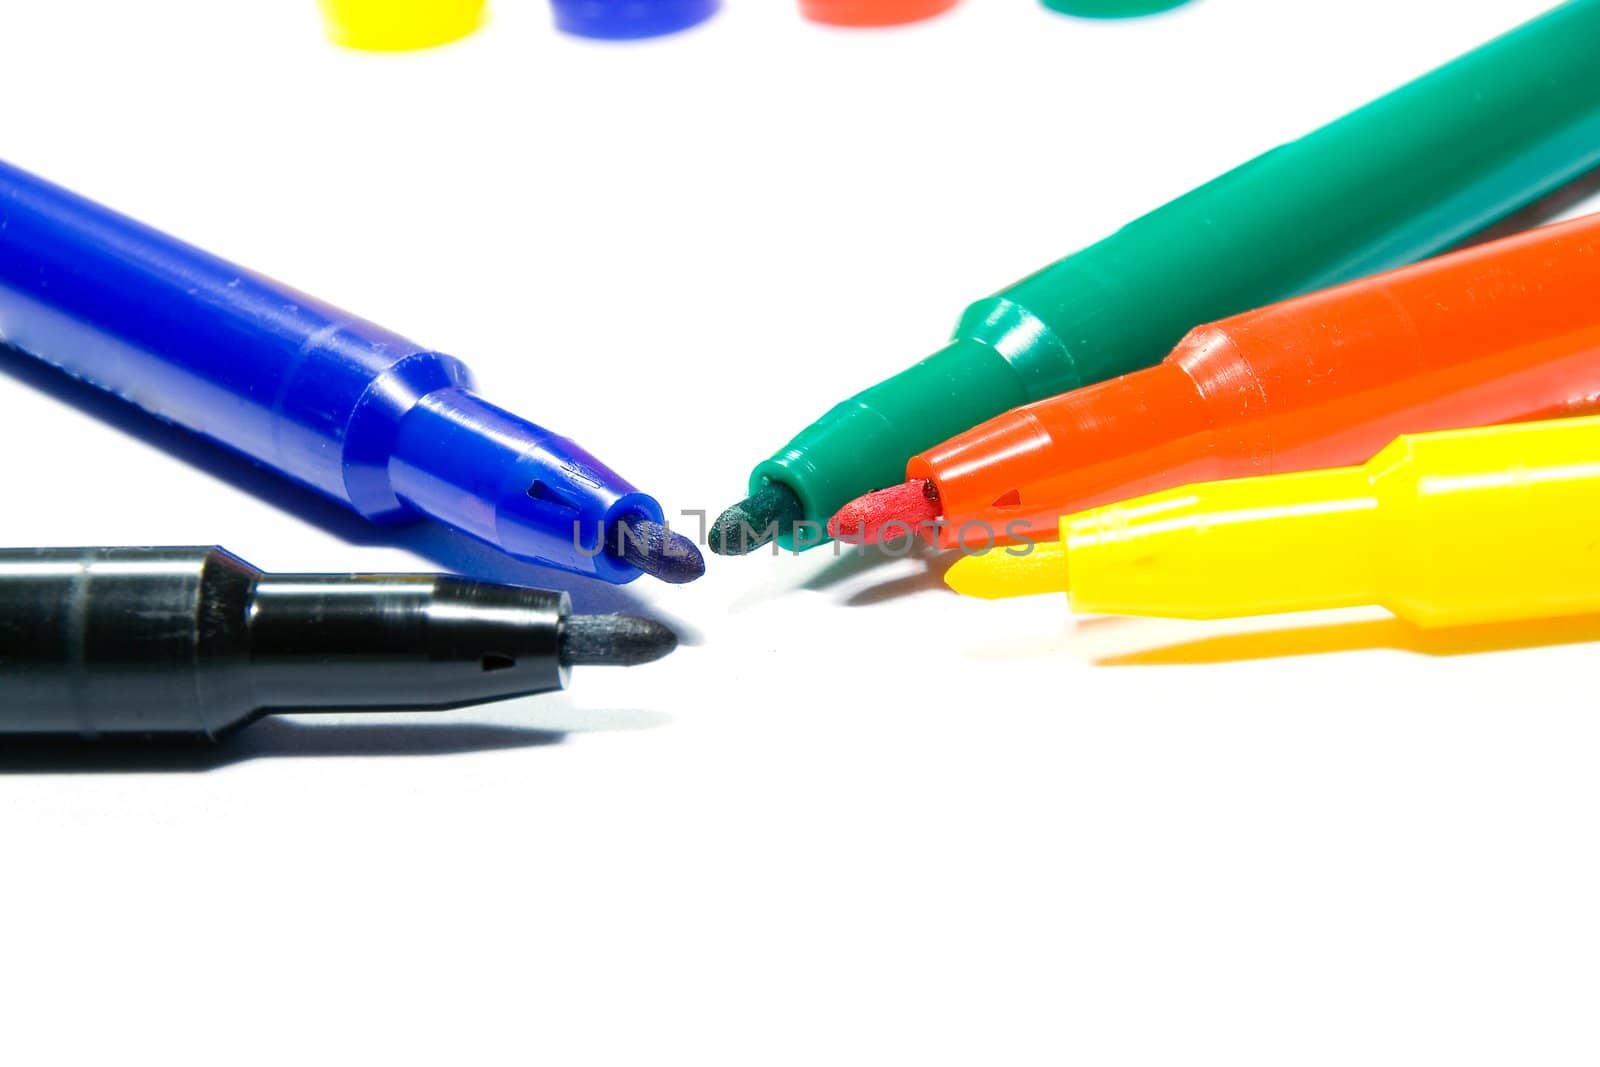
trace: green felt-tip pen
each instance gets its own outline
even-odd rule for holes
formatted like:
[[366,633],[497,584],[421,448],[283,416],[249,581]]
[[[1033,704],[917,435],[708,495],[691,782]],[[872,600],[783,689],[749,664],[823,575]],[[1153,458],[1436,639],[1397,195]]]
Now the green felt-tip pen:
[[1600,0],[1573,0],[1316,132],[1270,152],[1145,216],[1099,242],[967,308],[950,343],[931,357],[837,405],[752,472],[749,499],[725,512],[711,532],[711,548],[726,555],[754,550],[776,530],[789,548],[822,542],[827,518],[855,496],[902,481],[909,457],[1006,410],[1157,363],[1193,326],[1436,254],[1600,163]]

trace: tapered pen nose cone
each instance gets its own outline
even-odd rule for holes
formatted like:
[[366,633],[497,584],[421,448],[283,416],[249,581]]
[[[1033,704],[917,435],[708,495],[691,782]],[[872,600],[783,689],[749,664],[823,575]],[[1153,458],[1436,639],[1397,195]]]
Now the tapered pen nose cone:
[[946,574],[946,584],[959,594],[986,599],[999,599],[1048,593],[1064,593],[1070,590],[1066,547],[1057,541],[1017,547],[1016,552],[1027,550],[1025,555],[1013,555],[1005,549],[996,549],[980,555],[966,556],[955,563]]

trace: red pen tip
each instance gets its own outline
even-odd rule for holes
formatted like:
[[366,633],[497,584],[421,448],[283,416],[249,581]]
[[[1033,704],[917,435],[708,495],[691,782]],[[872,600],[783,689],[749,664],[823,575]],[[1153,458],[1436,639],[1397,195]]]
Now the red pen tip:
[[939,518],[942,510],[936,489],[926,479],[914,479],[901,485],[869,493],[855,499],[839,510],[828,523],[830,536],[845,543],[869,544],[902,539],[920,527]]

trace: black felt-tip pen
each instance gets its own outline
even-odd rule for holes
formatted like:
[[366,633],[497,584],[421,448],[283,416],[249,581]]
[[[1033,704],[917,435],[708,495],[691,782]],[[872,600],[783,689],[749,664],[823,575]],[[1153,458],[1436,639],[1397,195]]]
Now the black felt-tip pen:
[[566,594],[432,575],[267,575],[217,548],[0,549],[0,735],[78,735],[87,739],[133,735],[216,737],[273,711],[440,709],[563,689],[575,664],[634,665],[660,658],[676,648],[676,636],[661,623],[626,615],[573,616]]

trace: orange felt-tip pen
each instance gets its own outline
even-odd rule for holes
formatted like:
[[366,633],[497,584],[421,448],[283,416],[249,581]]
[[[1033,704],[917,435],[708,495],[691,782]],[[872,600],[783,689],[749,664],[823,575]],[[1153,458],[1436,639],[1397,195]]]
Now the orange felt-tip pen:
[[903,535],[912,528],[943,549],[1055,539],[1061,514],[1188,483],[1361,463],[1399,434],[1548,418],[1591,411],[1600,394],[1600,219],[1598,214],[1536,230],[1197,327],[1157,366],[1014,409],[910,459],[907,484],[859,498],[834,516],[834,536],[868,542]]

